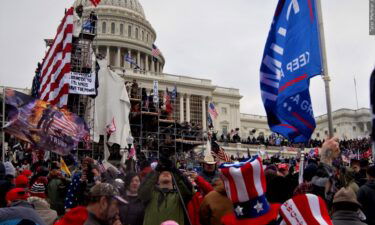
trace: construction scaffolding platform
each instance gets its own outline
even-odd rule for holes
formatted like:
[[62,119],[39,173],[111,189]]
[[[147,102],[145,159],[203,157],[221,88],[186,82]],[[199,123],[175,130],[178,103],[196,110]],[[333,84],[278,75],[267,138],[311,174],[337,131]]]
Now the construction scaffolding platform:
[[[148,96],[144,93],[153,93],[143,88],[139,88],[137,84],[133,84],[128,90],[131,104],[131,110],[129,118],[132,135],[134,139],[134,144],[138,153],[143,153],[146,158],[157,159],[163,154],[168,156],[172,156],[176,159],[181,159],[186,157],[186,153],[190,153],[196,146],[203,144],[203,132],[201,128],[193,127],[188,123],[179,123],[176,114],[176,102],[177,96],[173,99],[170,94],[165,91],[159,91],[158,101],[154,102],[153,96]],[[164,95],[169,95],[168,97],[164,97]]]

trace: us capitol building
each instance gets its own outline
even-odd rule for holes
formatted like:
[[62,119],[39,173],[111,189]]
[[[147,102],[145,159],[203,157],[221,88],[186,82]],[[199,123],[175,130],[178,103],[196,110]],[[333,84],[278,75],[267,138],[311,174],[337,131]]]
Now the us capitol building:
[[[157,62],[152,61],[152,45],[155,41],[157,36],[155,31],[150,23],[146,18],[144,11],[138,0],[102,0],[95,9],[89,0],[78,0],[74,3],[75,7],[82,3],[84,7],[84,17],[87,17],[92,10],[98,15],[97,35],[94,41],[95,52],[103,55],[107,58],[112,69],[129,81],[135,79],[140,87],[151,89],[155,80],[159,82],[159,90],[164,90],[168,87],[170,91],[176,86],[178,91],[175,107],[177,120],[181,122],[189,122],[201,125],[205,131],[207,127],[207,104],[212,101],[219,115],[217,119],[213,121],[214,128],[218,133],[218,137],[223,133],[229,132],[233,129],[239,128],[241,138],[245,139],[255,130],[255,136],[262,135],[267,136],[271,134],[267,122],[267,118],[263,116],[240,113],[240,101],[242,97],[238,89],[217,86],[213,84],[211,80],[173,74],[164,73],[163,69],[166,61],[162,53],[157,57]],[[371,131],[371,118],[370,109],[362,108],[357,110],[345,109],[340,109],[333,112],[334,126],[335,135],[342,139],[349,139],[368,136]],[[328,133],[327,115],[316,117],[317,127],[312,138],[324,139]],[[125,55],[131,55],[142,70],[136,69],[124,60]],[[232,149],[227,149],[230,153]]]

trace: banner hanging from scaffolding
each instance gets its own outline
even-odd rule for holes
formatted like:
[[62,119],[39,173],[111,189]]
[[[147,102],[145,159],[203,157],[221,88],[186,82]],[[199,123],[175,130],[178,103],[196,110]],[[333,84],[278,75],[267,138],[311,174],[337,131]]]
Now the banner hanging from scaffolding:
[[96,95],[96,90],[95,86],[96,82],[96,77],[94,73],[87,73],[71,72],[69,91],[70,94],[91,95]]
[[76,115],[64,109],[59,109],[51,104],[41,100],[33,98],[23,93],[10,89],[6,89],[5,96],[5,100],[8,105],[7,110],[9,121],[4,127],[4,131],[24,141],[31,143],[35,150],[45,150],[54,152],[60,155],[68,155],[73,149],[77,148],[78,142],[83,141],[88,142],[90,139],[89,134],[89,130],[84,120]]

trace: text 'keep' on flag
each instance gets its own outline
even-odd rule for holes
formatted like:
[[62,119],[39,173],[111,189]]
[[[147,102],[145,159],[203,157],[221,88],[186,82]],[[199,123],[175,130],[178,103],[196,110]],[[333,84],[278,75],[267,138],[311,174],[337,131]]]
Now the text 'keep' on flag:
[[309,0],[305,1],[297,0],[280,0],[276,9],[265,47],[260,70],[260,79],[261,95],[267,115],[270,128],[273,132],[279,133],[293,142],[307,142],[310,138],[316,126],[312,106],[309,90],[309,79],[316,75],[322,74],[322,64],[317,15],[315,0]]

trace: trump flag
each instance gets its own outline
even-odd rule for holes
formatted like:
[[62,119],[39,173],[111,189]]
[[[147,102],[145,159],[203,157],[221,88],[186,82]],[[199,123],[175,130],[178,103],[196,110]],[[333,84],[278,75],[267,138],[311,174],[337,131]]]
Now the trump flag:
[[279,0],[265,47],[260,70],[260,85],[262,98],[268,119],[268,123],[271,130],[282,135],[295,143],[308,141],[316,126],[309,91],[309,79],[316,75],[322,74],[322,65],[318,26],[318,22],[316,13],[315,0]]

